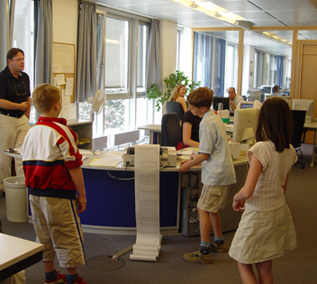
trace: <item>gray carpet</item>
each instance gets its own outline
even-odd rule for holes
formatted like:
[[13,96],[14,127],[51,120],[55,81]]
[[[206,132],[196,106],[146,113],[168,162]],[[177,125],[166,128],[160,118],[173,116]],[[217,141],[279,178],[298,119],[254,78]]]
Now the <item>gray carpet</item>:
[[[214,262],[210,265],[194,264],[182,260],[183,253],[198,250],[200,240],[198,236],[188,237],[182,235],[172,236],[164,236],[162,240],[162,248],[157,263],[129,261],[129,253],[122,256],[119,262],[114,264],[106,257],[113,255],[126,248],[135,242],[135,236],[124,236],[84,234],[86,256],[90,267],[84,266],[79,267],[80,276],[89,284],[136,283],[140,284],[151,283],[211,283],[216,284],[241,283],[236,263],[226,254],[212,253]],[[306,169],[301,169],[300,165],[295,165],[292,169],[286,196],[288,204],[292,213],[297,232],[298,246],[296,250],[286,252],[284,256],[273,261],[274,283],[303,284],[317,283],[317,270],[315,266],[317,258],[317,243],[315,239],[317,235],[316,219],[317,213],[317,188],[316,184],[317,166],[310,168],[311,145],[302,145],[304,156],[303,160],[306,165]],[[0,194],[0,219],[2,223],[3,233],[16,236],[30,240],[35,240],[35,235],[32,224],[26,223],[15,223],[7,221],[5,210],[5,198]],[[44,275],[41,263],[37,263],[26,270],[27,284],[44,283]],[[224,233],[225,241],[230,244],[235,232]],[[59,269],[57,262],[56,268]]]

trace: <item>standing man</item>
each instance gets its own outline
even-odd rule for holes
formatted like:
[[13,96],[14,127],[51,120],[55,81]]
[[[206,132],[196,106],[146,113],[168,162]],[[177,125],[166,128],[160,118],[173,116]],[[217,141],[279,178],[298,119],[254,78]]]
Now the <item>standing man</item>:
[[[30,83],[29,76],[21,70],[24,70],[24,52],[18,48],[11,48],[7,54],[7,65],[4,70],[0,74],[0,192],[3,187],[3,180],[7,177],[11,176],[11,162],[12,158],[3,153],[4,150],[10,148],[21,148],[25,135],[30,128],[29,123],[29,117],[31,104],[30,93]],[[16,175],[23,175],[22,160],[16,158],[15,165]]]
[[229,99],[230,105],[230,112],[233,113],[236,108],[240,108],[241,103],[245,101],[244,100],[241,96],[237,95],[234,87],[230,87],[228,90]]

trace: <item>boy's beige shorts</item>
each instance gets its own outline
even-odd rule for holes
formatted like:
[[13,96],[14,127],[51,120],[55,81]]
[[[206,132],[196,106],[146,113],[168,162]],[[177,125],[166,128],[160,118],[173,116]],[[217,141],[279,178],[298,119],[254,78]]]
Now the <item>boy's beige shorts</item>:
[[211,186],[203,185],[201,195],[198,202],[197,207],[203,210],[208,212],[217,213],[220,209],[224,209],[227,199],[229,191],[229,186]]
[[56,254],[61,268],[70,268],[85,264],[85,259],[83,243],[83,236],[79,216],[77,210],[77,201],[68,199],[49,197],[43,197],[31,195],[29,197],[31,208],[33,225],[37,235],[37,242],[44,244],[43,257],[43,261],[54,261]]

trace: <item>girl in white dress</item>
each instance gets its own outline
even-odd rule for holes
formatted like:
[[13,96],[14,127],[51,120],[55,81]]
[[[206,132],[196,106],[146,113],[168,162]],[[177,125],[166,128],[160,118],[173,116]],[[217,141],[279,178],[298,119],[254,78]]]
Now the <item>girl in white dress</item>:
[[[256,135],[257,142],[247,153],[250,167],[245,184],[233,198],[233,210],[238,211],[244,211],[230,248],[229,255],[238,262],[238,266],[242,282],[250,284],[256,283],[267,284],[273,283],[272,266],[272,259],[282,256],[285,250],[291,250],[296,248],[296,236],[293,221],[288,207],[285,200],[285,193],[291,167],[297,160],[296,152],[290,142],[292,130],[292,121],[291,112],[287,103],[282,98],[272,98],[265,101],[260,111]],[[258,282],[252,267],[253,263],[258,270]]]

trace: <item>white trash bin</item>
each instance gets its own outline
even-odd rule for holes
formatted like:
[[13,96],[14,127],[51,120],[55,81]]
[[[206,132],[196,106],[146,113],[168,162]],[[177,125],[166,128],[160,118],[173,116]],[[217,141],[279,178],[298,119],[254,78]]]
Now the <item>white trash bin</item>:
[[6,211],[7,215],[7,219],[12,222],[27,222],[27,214],[28,216],[27,208],[27,204],[28,200],[27,195],[27,190],[25,184],[25,176],[15,176],[13,177],[8,177],[3,180],[3,185],[5,189]]

